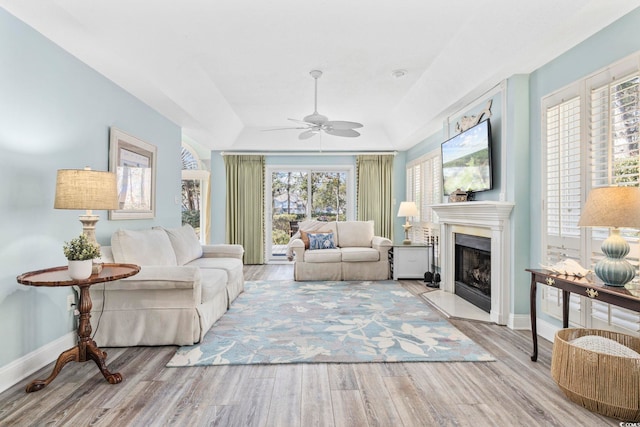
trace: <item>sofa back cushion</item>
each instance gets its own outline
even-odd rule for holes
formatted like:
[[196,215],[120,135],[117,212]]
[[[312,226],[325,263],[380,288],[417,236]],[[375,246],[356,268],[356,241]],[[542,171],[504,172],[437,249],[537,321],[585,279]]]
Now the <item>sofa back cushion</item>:
[[305,246],[305,249],[309,249],[310,245],[309,237],[307,232],[303,230],[299,230],[300,238],[303,242]]
[[137,231],[120,229],[114,233],[111,238],[111,245],[114,261],[117,263],[130,263],[140,265],[154,265],[177,266],[176,256],[171,243],[167,234],[164,230],[158,229],[153,229]]
[[374,236],[374,221],[340,221],[336,223],[339,237],[339,247],[372,247],[372,240]]
[[203,251],[202,246],[197,236],[195,231],[191,225],[186,224],[178,228],[172,228],[154,227],[154,229],[164,230],[168,236],[175,254],[176,260],[178,265],[184,265],[198,258],[202,257]]
[[[307,233],[311,232],[334,233],[334,242],[337,247],[339,244],[337,233],[336,222],[334,221],[327,222],[321,221],[312,220],[310,221],[303,221],[299,223],[299,230],[307,232]],[[306,247],[306,241],[305,244]]]

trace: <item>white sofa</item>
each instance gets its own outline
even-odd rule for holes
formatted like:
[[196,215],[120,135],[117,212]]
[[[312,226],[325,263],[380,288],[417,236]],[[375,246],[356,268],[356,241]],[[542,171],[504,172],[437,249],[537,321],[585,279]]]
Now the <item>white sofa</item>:
[[145,230],[119,230],[112,235],[110,247],[101,247],[102,262],[130,263],[140,265],[142,270],[136,275],[125,279],[92,286],[90,290],[93,304],[91,314],[95,340],[99,346],[112,347],[147,345],[189,345],[199,342],[215,322],[225,313],[229,306],[244,289],[243,264],[242,260],[244,249],[239,245],[201,245],[192,227],[187,225],[179,228],[169,229],[158,227]]
[[[298,232],[293,236],[288,245],[290,255],[294,260],[294,280],[298,281],[313,280],[387,280],[389,276],[389,266],[388,253],[392,245],[391,240],[374,235],[374,223],[370,221],[335,221],[331,222],[309,221],[300,222]],[[314,249],[312,244],[306,244],[305,234],[311,234],[320,233],[331,234],[335,248]]]

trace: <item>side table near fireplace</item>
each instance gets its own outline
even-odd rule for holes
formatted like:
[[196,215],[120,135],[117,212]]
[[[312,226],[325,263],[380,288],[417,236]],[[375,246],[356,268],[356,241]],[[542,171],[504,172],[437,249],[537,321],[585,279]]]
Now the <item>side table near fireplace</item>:
[[66,364],[71,361],[82,362],[93,360],[107,381],[111,384],[119,384],[122,380],[122,375],[118,373],[110,373],[106,366],[106,360],[107,354],[98,347],[91,337],[90,313],[92,306],[89,289],[92,285],[116,280],[132,276],[140,272],[140,267],[132,264],[103,264],[102,271],[89,277],[85,280],[74,280],[69,277],[67,267],[58,267],[25,273],[17,277],[17,281],[23,285],[49,287],[70,286],[76,286],[80,288],[80,295],[78,306],[80,314],[77,335],[77,345],[61,353],[57,360],[52,373],[49,377],[43,380],[34,380],[26,388],[27,393],[38,391],[47,386],[59,373]]
[[588,279],[554,273],[548,270],[540,269],[526,269],[527,272],[531,273],[530,304],[531,325],[533,344],[533,353],[531,356],[531,361],[536,361],[538,355],[536,303],[536,292],[538,283],[560,289],[562,292],[563,329],[569,327],[569,303],[570,293],[574,293],[607,303],[638,312],[640,312],[640,292],[636,291],[631,291],[623,287],[615,287],[607,286],[600,282],[596,282]]
[[428,265],[429,261],[429,246],[425,244],[415,243],[409,244],[394,244],[392,248],[389,252],[389,257],[391,276],[393,280],[404,279],[423,279],[426,271],[429,271]]

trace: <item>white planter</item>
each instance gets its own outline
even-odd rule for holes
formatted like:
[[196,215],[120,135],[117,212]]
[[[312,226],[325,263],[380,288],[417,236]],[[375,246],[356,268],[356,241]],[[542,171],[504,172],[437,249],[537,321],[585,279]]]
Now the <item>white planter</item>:
[[91,276],[92,272],[92,266],[93,260],[79,260],[81,261],[73,260],[68,260],[68,273],[71,278],[75,280],[83,280],[87,279]]

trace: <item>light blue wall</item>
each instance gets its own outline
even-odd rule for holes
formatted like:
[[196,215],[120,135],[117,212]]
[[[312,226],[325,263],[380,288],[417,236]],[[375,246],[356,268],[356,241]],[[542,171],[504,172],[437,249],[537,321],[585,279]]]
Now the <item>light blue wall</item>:
[[531,146],[530,155],[530,214],[531,222],[530,239],[531,267],[537,267],[541,261],[542,247],[542,221],[541,214],[542,186],[541,98],[569,84],[640,50],[640,7],[620,19],[559,57],[533,72],[530,77],[530,140]]
[[[440,150],[442,143],[456,134],[455,127],[456,123],[464,116],[470,116],[477,115],[485,108],[487,100],[492,99],[491,113],[492,147],[493,190],[475,193],[476,200],[499,200],[499,196],[501,189],[501,184],[503,177],[500,176],[501,160],[502,124],[503,105],[500,93],[479,101],[474,107],[450,119],[449,130],[444,123],[441,130],[429,136],[406,152],[406,162],[408,163],[418,158],[435,150]],[[444,203],[447,197],[443,197]]]
[[401,202],[406,200],[406,152],[398,152],[394,159],[393,168],[394,166],[393,179],[393,201],[394,205],[392,210],[392,214],[394,217],[394,223],[392,240],[397,244],[401,242],[404,238],[404,230],[402,226],[405,222],[405,217],[398,217],[397,213]]
[[0,346],[0,366],[4,366],[73,330],[73,318],[66,310],[66,296],[71,292],[69,288],[35,288],[17,284],[15,277],[26,271],[67,264],[62,252],[62,243],[80,234],[79,211],[53,210],[56,173],[57,169],[90,167],[96,170],[108,170],[108,143],[109,127],[114,126],[158,147],[156,220],[132,221],[108,221],[106,211],[95,212],[102,218],[97,226],[97,236],[100,244],[109,244],[109,235],[118,228],[145,228],[154,225],[177,226],[181,223],[180,206],[175,204],[175,197],[180,195],[180,128],[0,8],[0,219]]
[[511,258],[511,307],[513,313],[522,314],[529,312],[529,276],[524,270],[533,266],[530,263],[529,242],[531,237],[530,230],[530,203],[529,194],[530,182],[529,159],[530,154],[529,123],[529,82],[528,75],[516,75],[507,80],[506,125],[505,145],[507,162],[505,170],[506,175],[503,180],[506,191],[506,199],[515,203],[511,218],[512,253]]
[[226,243],[225,231],[226,175],[223,156],[217,151],[213,151],[211,157],[211,228],[210,243],[215,244],[219,244]]

